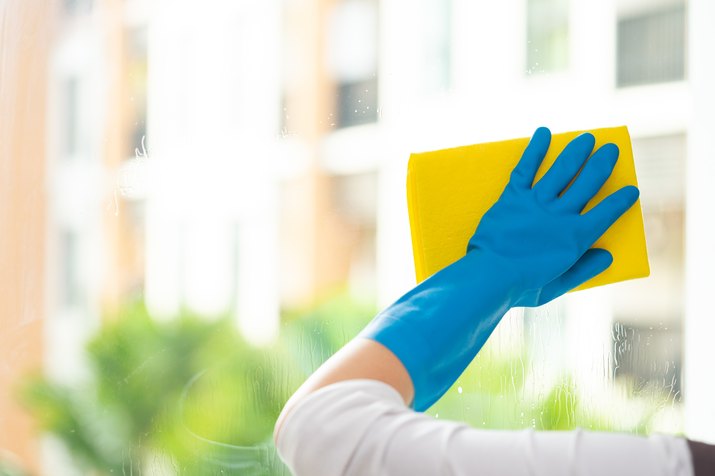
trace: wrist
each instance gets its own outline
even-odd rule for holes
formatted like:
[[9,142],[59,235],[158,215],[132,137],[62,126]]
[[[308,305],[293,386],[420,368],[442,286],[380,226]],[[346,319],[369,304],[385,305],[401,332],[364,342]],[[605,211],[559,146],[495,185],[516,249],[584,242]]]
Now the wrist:
[[505,257],[479,248],[475,248],[467,252],[465,256],[453,264],[467,268],[464,272],[465,284],[468,288],[479,289],[486,287],[490,289],[494,298],[500,299],[507,310],[518,305],[520,299],[527,287],[524,278],[512,261]]
[[448,389],[482,347],[503,316],[516,302],[518,287],[512,274],[505,263],[477,250],[473,250],[464,257],[426,279],[378,315],[363,331],[361,335],[381,343],[399,359],[407,370],[414,386],[415,395],[414,406],[416,410],[425,410]]

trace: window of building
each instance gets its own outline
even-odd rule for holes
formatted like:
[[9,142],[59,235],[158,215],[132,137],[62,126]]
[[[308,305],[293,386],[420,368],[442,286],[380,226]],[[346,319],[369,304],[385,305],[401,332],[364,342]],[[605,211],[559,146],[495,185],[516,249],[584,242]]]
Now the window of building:
[[79,81],[77,77],[69,77],[64,82],[62,87],[64,115],[62,119],[63,136],[62,137],[65,155],[68,159],[73,157],[79,152],[79,142],[78,138],[79,132]]
[[378,35],[377,2],[373,0],[344,0],[336,5],[330,16],[328,27],[328,69],[336,84],[336,126],[340,128],[375,122],[377,118],[378,95],[377,40]]
[[84,292],[81,273],[80,255],[81,251],[79,234],[74,230],[66,229],[60,232],[59,243],[59,274],[60,308],[65,309],[76,309],[81,306]]
[[128,157],[146,153],[147,89],[147,31],[146,26],[129,30],[126,35],[127,49],[127,60],[128,104],[130,121],[128,131],[130,135],[128,139],[129,144]]
[[569,61],[569,24],[568,19],[569,15],[568,0],[527,0],[527,33],[526,70],[527,74],[561,71],[567,68]]
[[65,13],[72,15],[89,13],[92,8],[93,0],[64,0],[63,3]]
[[422,27],[420,31],[423,41],[422,47],[424,62],[424,79],[427,91],[444,91],[450,88],[452,81],[452,23],[453,1],[430,0],[424,3],[424,11]]
[[376,122],[377,118],[377,77],[375,76],[369,79],[353,82],[342,82],[337,85],[337,123],[338,127],[347,127]]
[[649,11],[619,19],[617,29],[617,86],[621,87],[681,80],[685,79],[686,73],[685,52],[686,30],[686,9],[684,3],[655,10]]
[[612,336],[613,340],[612,363],[614,377],[618,380],[624,380],[634,396],[661,398],[667,401],[678,401],[682,400],[681,379],[682,353],[682,332],[679,324],[674,327],[665,325],[631,324],[620,322],[614,322]]
[[686,134],[633,138],[633,151],[638,173],[651,273],[648,279],[626,282],[613,290],[612,369],[614,378],[627,388],[632,395],[663,401],[678,401],[682,398],[681,383],[681,368],[683,350],[682,329],[685,304],[684,263],[684,217]]

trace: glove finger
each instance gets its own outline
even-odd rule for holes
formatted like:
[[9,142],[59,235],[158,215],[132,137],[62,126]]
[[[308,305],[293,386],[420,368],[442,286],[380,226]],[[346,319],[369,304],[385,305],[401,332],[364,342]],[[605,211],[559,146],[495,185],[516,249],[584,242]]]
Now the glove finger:
[[589,133],[585,133],[578,136],[569,143],[559,155],[552,166],[533,188],[541,199],[552,199],[557,197],[568,185],[576,175],[590,155],[595,144],[595,139],[593,135]]
[[563,274],[545,286],[540,295],[538,301],[538,305],[542,305],[562,295],[596,276],[606,270],[613,263],[613,258],[610,252],[604,249],[594,248],[586,251],[576,263]]
[[632,207],[639,197],[639,191],[637,187],[630,185],[618,190],[602,200],[599,204],[582,216],[585,236],[588,241],[589,246],[608,230],[626,211]]
[[531,188],[537,171],[543,160],[549,147],[551,139],[551,134],[549,129],[545,127],[539,127],[533,135],[520,160],[512,172],[510,179],[511,183],[524,187]]
[[602,187],[611,175],[617,161],[619,153],[618,147],[614,144],[609,143],[599,148],[587,162],[583,169],[574,182],[563,194],[559,200],[562,209],[569,211],[580,213],[586,205]]

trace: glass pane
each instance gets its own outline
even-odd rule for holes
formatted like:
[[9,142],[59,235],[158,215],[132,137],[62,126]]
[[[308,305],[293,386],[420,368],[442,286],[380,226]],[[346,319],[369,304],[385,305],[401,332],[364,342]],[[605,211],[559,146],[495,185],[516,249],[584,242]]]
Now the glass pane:
[[[711,219],[715,188],[703,182],[709,175],[713,91],[684,70],[715,71],[705,41],[690,30],[692,8],[711,0],[689,0],[687,10],[676,2],[643,2],[634,12],[631,1],[543,0],[510,3],[383,0],[288,0],[188,2],[121,0],[42,2],[0,1],[0,254],[0,428],[0,474],[44,475],[107,474],[288,474],[272,447],[273,424],[284,403],[311,372],[361,330],[374,314],[414,286],[414,267],[405,196],[407,161],[412,152],[526,136],[543,123],[557,132],[627,124],[632,135],[652,276],[571,294],[541,308],[511,310],[475,361],[428,414],[488,429],[591,430],[689,434],[709,408],[712,383],[702,364],[713,360],[705,326],[708,309],[692,292],[712,282]],[[524,61],[529,72],[560,72],[535,78],[524,76]]]

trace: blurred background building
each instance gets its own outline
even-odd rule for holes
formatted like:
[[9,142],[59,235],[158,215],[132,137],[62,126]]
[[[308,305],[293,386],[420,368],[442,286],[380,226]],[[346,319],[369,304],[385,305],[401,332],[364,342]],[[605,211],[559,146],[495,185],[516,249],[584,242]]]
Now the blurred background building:
[[572,370],[591,406],[609,409],[616,419],[638,415],[639,397],[661,402],[657,429],[713,440],[715,387],[706,364],[715,357],[707,336],[715,335],[706,299],[712,289],[715,190],[707,181],[715,178],[708,139],[713,126],[715,60],[709,55],[715,11],[709,0],[514,0],[498,2],[455,0],[270,0],[256,1],[39,0],[0,2],[2,188],[3,301],[0,368],[0,445],[32,468],[59,468],[64,464],[62,452],[50,438],[40,441],[9,391],[24,370],[40,365],[47,374],[63,382],[83,379],[83,344],[102,323],[100,316],[139,295],[159,319],[188,308],[208,317],[231,313],[245,337],[257,344],[269,342],[280,332],[282,310],[306,307],[339,290],[385,306],[414,283],[405,199],[405,172],[409,152],[529,135],[539,124],[561,131],[625,124],[631,128],[653,275],[649,278],[571,295],[550,307],[514,315],[504,323],[508,339],[532,347],[542,360],[535,385],[547,385],[565,369]]

